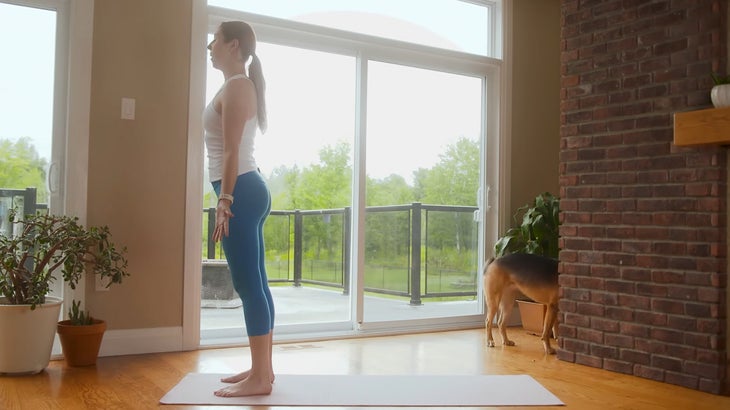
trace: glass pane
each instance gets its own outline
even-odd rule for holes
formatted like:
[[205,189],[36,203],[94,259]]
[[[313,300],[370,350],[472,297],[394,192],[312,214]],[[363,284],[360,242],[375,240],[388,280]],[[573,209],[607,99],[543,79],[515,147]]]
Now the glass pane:
[[430,0],[426,3],[422,0],[307,0],[209,0],[208,4],[243,11],[376,36],[451,50],[481,55],[488,55],[490,24],[489,7],[456,0]]
[[477,302],[478,248],[478,224],[474,219],[479,184],[482,105],[482,79],[372,61],[368,69],[367,164],[367,202],[365,260],[366,267],[365,278],[367,295],[365,299],[364,315],[365,321],[380,321],[478,314],[481,310]]
[[[56,13],[51,11],[0,3],[0,52],[4,57],[0,69],[0,110],[2,117],[0,124],[0,190],[0,217],[5,223],[8,208],[13,207],[30,212],[47,208],[49,198],[46,186],[46,171],[51,158],[52,140]],[[2,225],[0,231],[7,232],[9,227]]]
[[[257,135],[255,156],[272,194],[272,212],[265,226],[267,272],[276,308],[276,330],[282,333],[282,326],[331,322],[350,322],[349,277],[349,230],[355,113],[355,58],[260,42],[257,47],[266,80],[267,93],[268,131],[263,135]],[[219,329],[243,327],[240,303],[231,288],[217,291],[211,288],[216,281],[227,283],[215,286],[230,287],[230,282],[222,254],[214,250],[210,255],[205,254],[203,277],[203,307],[201,325],[203,339],[214,336]],[[223,81],[221,73],[208,66],[208,101],[214,96]],[[215,207],[214,193],[206,182],[205,205]],[[225,275],[215,273],[222,262]],[[204,213],[204,235],[207,235],[207,217]],[[204,253],[207,249],[207,240],[204,236]]]

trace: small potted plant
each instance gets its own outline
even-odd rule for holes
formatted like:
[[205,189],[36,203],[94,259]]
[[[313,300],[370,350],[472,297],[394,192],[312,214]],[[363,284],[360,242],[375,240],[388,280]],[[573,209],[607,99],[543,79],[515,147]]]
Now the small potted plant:
[[710,94],[712,103],[715,108],[719,108],[730,107],[730,76],[718,75],[713,73],[711,76],[713,80],[714,84]]
[[[505,235],[500,238],[495,245],[495,257],[511,253],[527,253],[540,255],[558,259],[559,249],[558,245],[559,231],[559,199],[548,192],[537,196],[532,204],[528,204],[518,209],[513,217],[516,226],[509,229]],[[543,325],[546,306],[523,297],[517,299],[522,324],[524,329],[535,334],[541,334]],[[521,223],[517,224],[521,215]]]
[[69,319],[58,322],[57,329],[63,352],[64,358],[69,366],[85,366],[94,365],[96,361],[106,327],[105,321],[98,319],[92,318],[88,310],[85,311],[80,308],[81,302],[73,300],[72,305],[68,312]]
[[48,366],[62,300],[48,296],[50,286],[59,274],[68,286],[74,290],[85,273],[96,275],[109,286],[120,283],[127,274],[126,248],[118,249],[112,241],[108,227],[84,227],[74,217],[44,214],[26,215],[23,219],[12,209],[8,217],[9,226],[17,227],[16,233],[0,236],[0,330],[0,374],[26,374],[39,372]]

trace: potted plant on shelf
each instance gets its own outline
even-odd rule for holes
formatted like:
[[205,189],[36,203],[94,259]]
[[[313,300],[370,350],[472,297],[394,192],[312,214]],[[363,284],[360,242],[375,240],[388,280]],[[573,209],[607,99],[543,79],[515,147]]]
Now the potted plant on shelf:
[[[558,259],[559,249],[558,245],[559,231],[559,199],[551,194],[546,192],[537,196],[532,204],[528,204],[518,209],[513,217],[516,226],[509,229],[496,243],[494,248],[496,257],[511,253],[527,253],[540,255]],[[524,329],[532,333],[541,335],[546,307],[525,297],[517,299],[522,324]],[[521,223],[517,224],[521,218]]]
[[69,319],[58,322],[57,329],[63,352],[64,357],[68,365],[73,366],[86,366],[95,364],[106,327],[106,322],[99,319],[92,318],[88,310],[85,311],[80,308],[81,301],[72,300],[72,306],[68,311],[68,315]]
[[713,80],[714,85],[712,89],[710,94],[712,103],[715,108],[719,108],[730,107],[730,76],[718,75],[713,73],[711,76]]
[[85,272],[96,275],[109,286],[120,283],[127,275],[126,248],[118,249],[112,241],[108,227],[84,227],[74,217],[43,214],[27,215],[22,219],[11,209],[8,218],[9,223],[20,228],[18,233],[0,237],[0,329],[0,374],[24,374],[41,372],[48,365],[62,301],[58,298],[47,296],[51,284],[56,280],[57,272],[61,272],[62,280],[74,290]]

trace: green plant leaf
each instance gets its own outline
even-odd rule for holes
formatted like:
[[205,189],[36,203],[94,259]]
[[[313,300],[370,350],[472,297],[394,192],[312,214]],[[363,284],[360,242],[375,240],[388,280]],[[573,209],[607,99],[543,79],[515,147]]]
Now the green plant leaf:
[[[495,244],[495,256],[499,257],[509,253],[530,253],[542,255],[557,259],[559,254],[558,242],[559,232],[559,199],[547,192],[535,197],[532,205],[527,204],[519,208],[512,217],[518,227],[510,228]],[[522,215],[521,223],[516,223]]]

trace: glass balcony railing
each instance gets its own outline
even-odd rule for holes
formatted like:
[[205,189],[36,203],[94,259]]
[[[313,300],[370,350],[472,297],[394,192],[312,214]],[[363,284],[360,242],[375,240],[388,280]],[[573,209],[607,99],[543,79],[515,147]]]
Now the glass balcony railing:
[[[426,298],[439,298],[443,300],[476,299],[479,266],[478,245],[478,223],[474,217],[477,207],[466,206],[430,205],[417,203],[403,205],[366,207],[365,258],[365,291],[404,298],[412,305],[421,305]],[[339,209],[272,211],[265,227],[266,263],[270,283],[287,282],[295,286],[310,285],[341,289],[344,294],[349,293],[351,276],[351,208]],[[209,240],[215,221],[215,208],[204,209],[203,268],[203,299],[211,298],[218,294],[226,298],[233,297],[224,256],[219,245]]]

